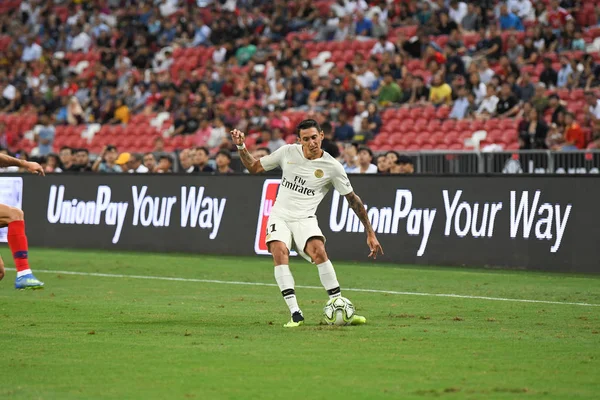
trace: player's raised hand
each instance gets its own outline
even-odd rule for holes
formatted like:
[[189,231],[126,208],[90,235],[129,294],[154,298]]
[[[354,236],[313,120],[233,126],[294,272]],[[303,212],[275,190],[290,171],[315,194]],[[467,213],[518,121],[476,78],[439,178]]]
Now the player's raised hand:
[[45,176],[44,170],[43,170],[42,166],[35,162],[25,162],[23,166],[29,172],[44,176]]
[[245,134],[242,132],[236,129],[235,129],[231,131],[231,132],[233,143],[240,146],[244,143],[245,139]]
[[376,258],[379,253],[383,255],[383,250],[381,245],[378,240],[374,234],[370,235],[368,235],[367,239],[367,243],[371,251],[369,255],[369,257],[373,257],[373,259],[377,259]]

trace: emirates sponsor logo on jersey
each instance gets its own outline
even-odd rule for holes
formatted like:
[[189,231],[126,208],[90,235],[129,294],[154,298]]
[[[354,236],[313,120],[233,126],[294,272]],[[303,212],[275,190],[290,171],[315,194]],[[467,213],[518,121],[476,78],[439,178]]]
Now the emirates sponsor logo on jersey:
[[[268,221],[271,211],[276,199],[279,187],[281,183],[281,179],[267,179],[264,183],[261,198],[255,241],[255,253],[259,255],[266,255],[270,254],[266,245],[268,226]],[[294,256],[298,254],[291,250],[290,255]]]

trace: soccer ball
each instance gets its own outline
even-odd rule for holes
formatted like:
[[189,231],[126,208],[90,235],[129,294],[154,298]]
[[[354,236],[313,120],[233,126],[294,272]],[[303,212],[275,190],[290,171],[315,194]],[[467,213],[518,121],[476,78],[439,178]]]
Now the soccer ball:
[[351,321],[355,311],[353,304],[346,298],[342,297],[337,297],[329,300],[326,304],[323,311],[324,321],[329,325],[339,325],[337,326],[349,325]]

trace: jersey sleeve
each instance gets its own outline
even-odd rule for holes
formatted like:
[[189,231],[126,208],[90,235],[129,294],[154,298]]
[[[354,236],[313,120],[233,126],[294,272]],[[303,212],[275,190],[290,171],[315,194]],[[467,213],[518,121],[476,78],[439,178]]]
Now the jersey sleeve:
[[338,163],[334,169],[334,173],[332,177],[332,183],[334,188],[343,196],[353,192],[353,188],[350,182],[347,174],[342,165]]
[[283,146],[278,149],[272,153],[263,157],[259,160],[262,166],[265,171],[269,171],[282,166],[288,146]]

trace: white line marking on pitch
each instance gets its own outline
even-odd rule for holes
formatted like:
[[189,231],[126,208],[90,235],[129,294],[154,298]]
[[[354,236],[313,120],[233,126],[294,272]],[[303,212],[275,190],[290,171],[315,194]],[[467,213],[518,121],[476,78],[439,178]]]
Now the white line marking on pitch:
[[[353,288],[343,288],[344,291],[363,292],[385,294],[413,296],[442,297],[485,300],[496,301],[531,303],[563,305],[570,305],[592,307],[600,307],[600,304],[538,300],[502,298],[494,297],[465,295],[432,293],[414,292]],[[141,279],[171,281],[222,284],[237,285],[258,286],[277,287],[277,284],[270,283],[254,282],[228,281],[190,278],[166,277],[115,274],[70,271],[48,270],[35,270],[34,273],[52,273],[70,275],[90,276],[112,278],[118,278]],[[319,286],[310,286],[296,285],[296,288],[309,289],[315,289],[324,290]],[[15,271],[15,268],[6,268],[6,270]]]

